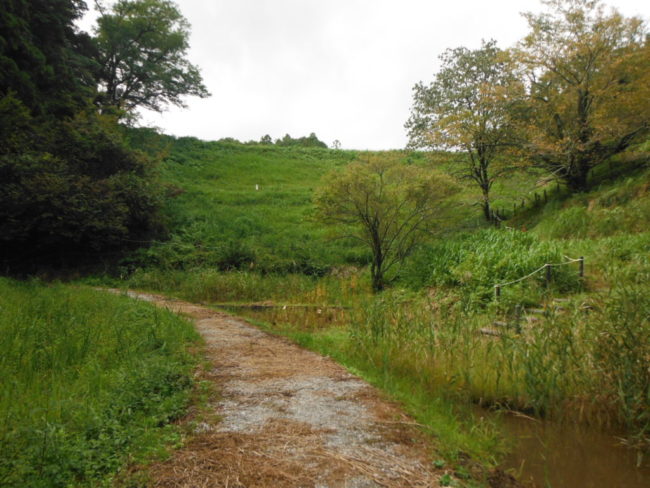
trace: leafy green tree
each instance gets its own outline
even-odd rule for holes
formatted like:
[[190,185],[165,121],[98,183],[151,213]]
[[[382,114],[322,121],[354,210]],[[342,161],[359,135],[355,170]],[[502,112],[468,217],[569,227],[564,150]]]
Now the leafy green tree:
[[188,61],[189,24],[179,11],[175,3],[169,0],[119,0],[109,12],[104,12],[98,20],[96,38],[98,73],[100,93],[96,103],[105,110],[116,109],[132,116],[138,107],[160,112],[169,104],[184,107],[183,97],[189,95],[204,98],[210,95],[204,85],[198,68]]
[[72,0],[12,0],[0,4],[0,194],[0,262],[5,269],[35,271],[39,266],[78,263],[83,259],[95,259],[103,253],[131,247],[134,241],[149,239],[161,229],[157,213],[160,203],[160,192],[151,172],[152,160],[126,146],[122,129],[114,118],[99,114],[91,102],[96,92],[97,82],[93,79],[90,38],[76,30],[74,23],[83,10],[83,2]]
[[260,144],[265,145],[272,145],[273,143],[273,141],[270,135],[267,134],[267,135],[262,136],[260,140]]
[[515,140],[512,119],[513,110],[523,91],[522,85],[518,83],[510,68],[506,54],[497,47],[495,41],[484,42],[480,49],[472,50],[462,47],[448,50],[440,56],[442,67],[428,86],[418,82],[414,88],[414,102],[409,119],[406,124],[410,138],[409,146],[415,148],[463,150],[467,156],[459,161],[461,177],[473,180],[479,187],[482,195],[481,206],[486,219],[491,221],[490,192],[495,180],[510,168],[506,165],[495,168],[496,161]]
[[292,138],[289,134],[285,134],[285,136],[281,139],[276,140],[275,144],[279,146],[289,146],[312,147],[316,147],[327,148],[327,145],[323,142],[319,140],[315,133],[312,132],[308,137]]
[[87,259],[94,259],[103,252],[133,247],[133,241],[148,239],[158,234],[161,229],[157,211],[160,205],[160,189],[152,182],[151,161],[142,154],[131,151],[122,141],[121,130],[114,122],[94,113],[80,114],[62,122],[55,119],[34,120],[28,110],[12,97],[5,97],[0,103],[0,126],[9,123],[14,124],[11,131],[2,131],[0,139],[0,246],[4,249],[2,260],[13,265],[14,269],[29,269],[46,264],[65,265]]
[[90,75],[91,61],[81,53],[89,43],[89,36],[76,31],[73,22],[82,15],[85,8],[84,2],[79,0],[12,0],[0,2],[0,98],[14,93],[33,114],[69,115],[85,103],[86,99],[92,95],[94,81]]
[[312,132],[307,138],[301,138],[299,144],[308,147],[314,147],[327,148],[327,144],[320,140],[318,138],[315,133]]
[[315,204],[318,218],[324,223],[338,226],[338,237],[355,239],[367,245],[372,254],[371,273],[373,291],[381,291],[386,286],[386,273],[406,258],[423,239],[438,218],[447,198],[455,192],[456,188],[450,179],[415,166],[402,164],[394,155],[370,155],[349,165],[342,171],[332,173],[326,177],[315,197]]
[[531,32],[519,43],[514,53],[529,87],[529,105],[520,124],[527,141],[524,147],[528,156],[538,165],[547,169],[556,177],[565,181],[568,187],[575,191],[584,191],[588,186],[588,176],[591,169],[645,136],[650,129],[650,48],[647,28],[640,18],[625,18],[616,11],[606,12],[602,3],[596,0],[545,0],[548,11],[540,14],[526,13]]

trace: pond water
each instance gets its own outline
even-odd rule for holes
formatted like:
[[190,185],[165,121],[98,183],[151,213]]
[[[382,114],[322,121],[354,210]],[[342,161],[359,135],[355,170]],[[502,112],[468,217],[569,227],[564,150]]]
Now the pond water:
[[620,438],[581,426],[541,421],[509,414],[496,414],[500,415],[505,431],[514,441],[515,447],[512,453],[505,461],[502,467],[514,469],[519,480],[528,486],[544,488],[650,488],[650,454],[641,459],[636,452],[623,446]]

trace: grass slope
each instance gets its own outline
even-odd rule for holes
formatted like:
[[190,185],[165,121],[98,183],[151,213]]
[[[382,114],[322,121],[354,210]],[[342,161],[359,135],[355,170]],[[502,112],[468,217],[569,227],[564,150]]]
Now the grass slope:
[[[370,262],[370,252],[353,241],[333,239],[331,231],[312,219],[312,196],[326,173],[340,169],[356,158],[362,159],[366,153],[315,148],[286,147],[238,144],[231,142],[206,142],[193,138],[178,138],[134,133],[141,138],[133,144],[139,148],[164,154],[164,161],[160,169],[161,177],[168,190],[164,211],[170,230],[169,238],[136,253],[124,261],[123,274],[129,274],[136,270],[174,271],[187,270],[253,271],[264,273],[297,273],[303,275],[322,276],[334,267],[363,266]],[[460,179],[463,191],[455,197],[453,209],[442,215],[437,231],[455,232],[459,229],[474,229],[486,226],[477,204],[480,195],[471,181]],[[503,212],[511,212],[514,204],[520,202],[522,190],[530,201],[539,175],[516,172],[497,182],[493,190],[495,206]],[[438,171],[456,174],[463,156],[446,153],[431,153],[396,151],[403,159],[404,164],[415,164]]]
[[168,185],[170,198],[165,209],[171,230],[171,240],[155,245],[137,259],[142,264],[171,269],[185,269],[199,266],[226,269],[255,269],[260,271],[293,272],[321,275],[330,262],[365,262],[365,252],[344,242],[327,243],[323,229],[310,218],[312,193],[323,174],[346,164],[356,156],[354,152],[329,150],[317,148],[291,148],[271,146],[250,146],[219,142],[209,143],[190,138],[183,138],[171,142],[168,155],[161,169],[163,181]]

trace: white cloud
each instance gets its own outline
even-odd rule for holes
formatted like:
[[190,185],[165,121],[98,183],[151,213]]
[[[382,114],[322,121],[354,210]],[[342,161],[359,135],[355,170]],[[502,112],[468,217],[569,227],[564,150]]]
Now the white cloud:
[[[258,139],[266,133],[277,139],[287,133],[295,137],[315,132],[327,144],[338,138],[345,148],[370,149],[401,148],[407,143],[403,125],[409,115],[412,85],[421,80],[430,80],[437,67],[437,56],[447,48],[460,46],[477,47],[482,39],[495,38],[503,48],[525,35],[527,25],[519,12],[540,10],[541,4],[536,0],[451,1],[413,0],[184,0],[176,2],[192,26],[190,60],[201,68],[204,80],[213,96],[206,100],[188,99],[188,110],[173,108],[163,114],[145,114],[143,120],[175,135],[191,135],[210,140],[230,136],[241,140]],[[614,0],[609,3],[628,15],[648,16],[650,7],[645,0]],[[84,24],[85,29],[92,23],[90,18]]]

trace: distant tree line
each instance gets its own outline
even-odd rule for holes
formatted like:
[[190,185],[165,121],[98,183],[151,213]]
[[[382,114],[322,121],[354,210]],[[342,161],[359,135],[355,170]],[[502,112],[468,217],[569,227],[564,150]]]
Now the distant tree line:
[[220,139],[219,142],[224,142],[236,144],[251,145],[273,145],[287,147],[305,147],[328,148],[327,144],[318,139],[315,133],[311,132],[309,136],[305,137],[293,138],[287,133],[283,138],[273,141],[272,137],[268,134],[261,137],[260,141],[253,140],[242,142],[234,138],[230,137]]
[[158,212],[162,195],[152,175],[155,159],[129,147],[123,124],[135,120],[139,106],[159,111],[169,104],[182,105],[182,95],[208,96],[197,69],[186,61],[188,26],[173,2],[165,0],[119,0],[110,11],[103,10],[94,35],[80,31],[75,24],[87,7],[82,0],[13,0],[0,3],[0,261],[4,271],[33,269],[40,265],[65,265],[108,252],[121,250],[160,233],[162,228]]
[[261,137],[259,141],[251,140],[243,142],[231,137],[222,138],[217,142],[222,142],[234,144],[251,145],[273,145],[287,147],[305,147],[328,148],[327,144],[318,139],[315,133],[311,132],[309,136],[305,137],[293,138],[287,133],[283,138],[274,140],[268,134]]
[[626,18],[614,10],[608,12],[598,0],[545,0],[546,12],[525,14],[529,27],[529,34],[512,49],[500,50],[494,41],[485,42],[477,49],[458,48],[448,50],[441,55],[442,67],[429,85],[418,83],[414,88],[414,104],[407,124],[411,147],[463,151],[467,156],[459,165],[459,175],[474,181],[481,191],[481,205],[486,219],[491,220],[490,192],[495,180],[518,165],[515,160],[547,170],[550,177],[563,182],[570,191],[577,192],[588,190],[590,170],[645,138],[650,131],[650,37],[646,24],[639,18]]

